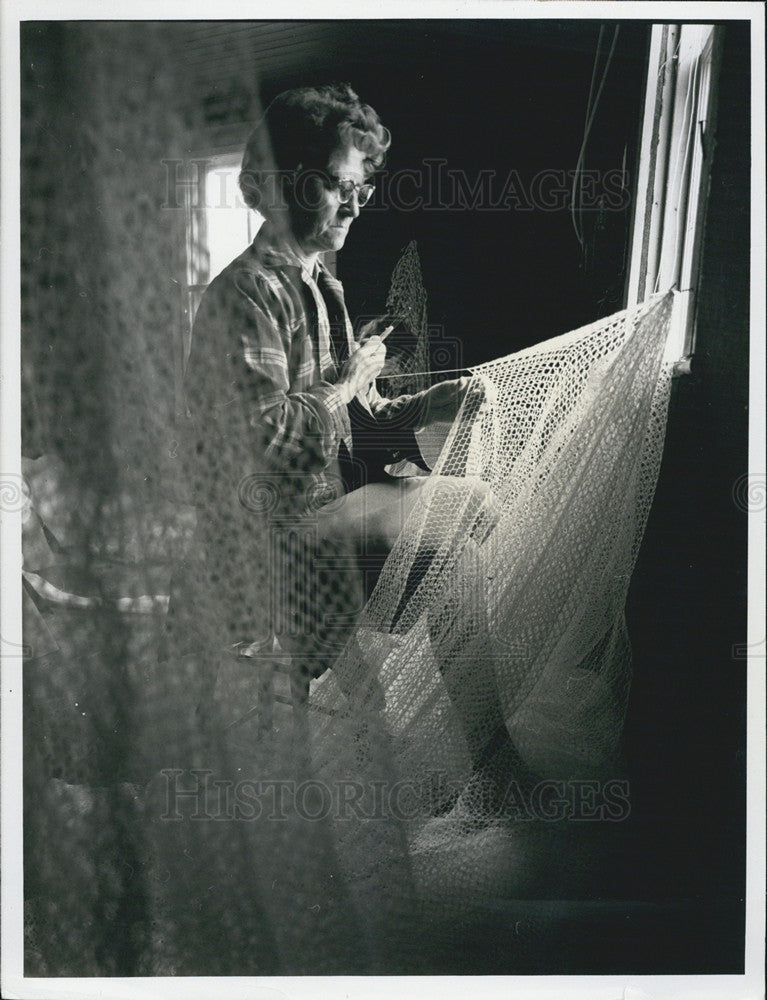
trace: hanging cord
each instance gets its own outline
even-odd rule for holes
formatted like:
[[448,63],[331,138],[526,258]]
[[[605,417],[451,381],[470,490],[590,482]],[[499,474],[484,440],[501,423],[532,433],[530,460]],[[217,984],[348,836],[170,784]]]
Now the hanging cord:
[[573,185],[571,197],[571,212],[574,230],[582,250],[584,243],[578,224],[576,202],[579,195],[578,189],[580,177],[578,171],[583,161],[586,141],[588,135],[589,123],[592,111],[592,102],[599,58],[604,34],[604,24],[600,28],[592,71],[589,93],[587,101],[586,118],[584,129],[584,135],[577,160],[573,178]]
[[610,49],[606,59],[598,89],[592,103],[593,90],[604,30],[603,24],[600,31],[592,74],[583,139],[575,166],[571,199],[571,214],[575,233],[582,251],[585,251],[585,242],[583,234],[582,215],[582,209],[580,205],[580,192],[585,154],[585,150],[617,42],[620,27],[616,25]]

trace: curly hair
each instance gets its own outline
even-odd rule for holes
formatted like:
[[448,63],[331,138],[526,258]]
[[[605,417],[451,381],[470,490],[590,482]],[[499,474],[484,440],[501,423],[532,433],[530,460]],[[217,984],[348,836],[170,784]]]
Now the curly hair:
[[382,166],[391,141],[390,133],[382,124],[374,109],[363,103],[353,89],[345,82],[320,86],[291,89],[280,94],[269,105],[261,121],[256,125],[245,147],[239,181],[245,203],[252,208],[258,207],[262,199],[261,183],[264,172],[276,170],[286,174],[299,169],[324,170],[331,153],[340,145],[351,144],[366,154],[365,169],[368,176]]

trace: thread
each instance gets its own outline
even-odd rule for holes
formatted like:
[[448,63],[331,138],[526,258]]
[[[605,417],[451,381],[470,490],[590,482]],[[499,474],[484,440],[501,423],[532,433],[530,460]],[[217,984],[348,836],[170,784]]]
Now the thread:
[[444,374],[453,374],[463,372],[468,372],[473,373],[473,369],[465,367],[457,369],[442,369],[434,371],[408,372],[403,373],[381,374],[377,376],[378,379],[387,378],[385,379],[398,378],[411,378],[417,376],[434,376]]

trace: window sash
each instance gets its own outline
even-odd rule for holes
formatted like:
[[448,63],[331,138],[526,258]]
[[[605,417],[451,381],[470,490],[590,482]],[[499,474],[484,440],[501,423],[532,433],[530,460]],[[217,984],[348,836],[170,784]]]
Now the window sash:
[[638,304],[656,292],[678,289],[668,355],[678,366],[679,373],[688,370],[695,342],[695,313],[700,259],[714,137],[717,77],[721,46],[721,28],[708,24],[660,24],[652,25],[641,139],[636,203],[631,241],[626,306]]

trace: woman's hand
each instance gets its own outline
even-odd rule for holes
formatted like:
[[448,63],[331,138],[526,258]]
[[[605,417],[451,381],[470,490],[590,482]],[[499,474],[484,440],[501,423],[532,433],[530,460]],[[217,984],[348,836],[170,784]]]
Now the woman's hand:
[[362,344],[373,336],[379,336],[383,341],[392,332],[399,323],[397,319],[388,315],[382,315],[366,322],[360,328],[356,336],[356,340],[358,344]]
[[358,393],[366,391],[381,371],[384,365],[386,357],[386,348],[380,336],[375,335],[369,337],[359,344],[343,366],[336,387],[341,393],[345,403],[349,403]]
[[472,380],[469,376],[463,378],[439,382],[425,391],[423,402],[423,427],[438,422],[446,422],[451,423],[456,418]]

